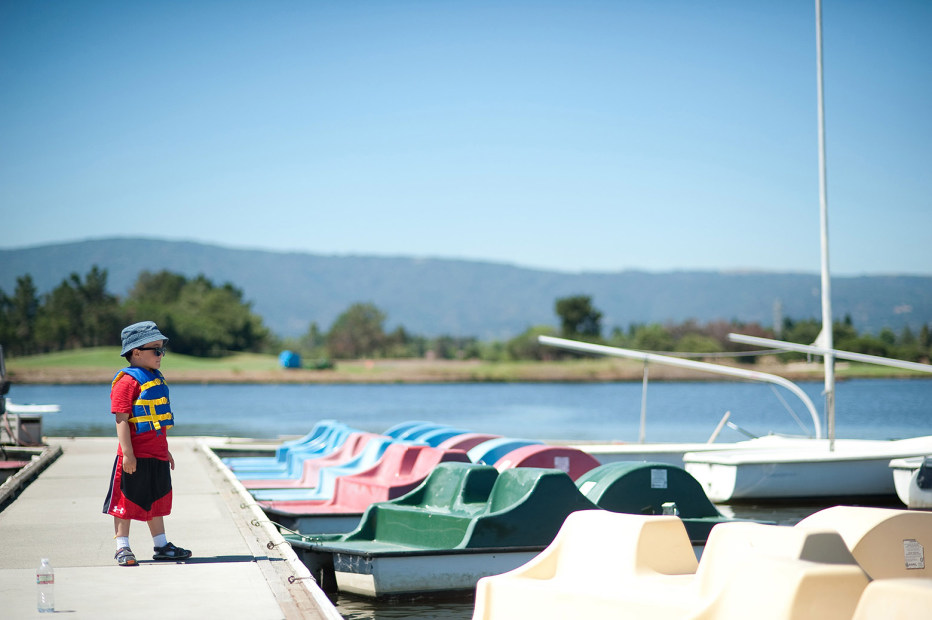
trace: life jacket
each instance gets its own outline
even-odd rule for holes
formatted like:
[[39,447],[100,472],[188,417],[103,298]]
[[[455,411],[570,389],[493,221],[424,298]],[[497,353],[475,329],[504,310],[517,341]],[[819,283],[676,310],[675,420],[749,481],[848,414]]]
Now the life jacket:
[[118,372],[112,381],[111,388],[124,375],[129,375],[140,384],[140,394],[133,404],[133,415],[127,420],[135,425],[135,432],[139,434],[154,431],[159,434],[161,430],[171,428],[174,423],[169,401],[169,391],[162,374],[157,370],[151,371],[138,367],[127,367]]

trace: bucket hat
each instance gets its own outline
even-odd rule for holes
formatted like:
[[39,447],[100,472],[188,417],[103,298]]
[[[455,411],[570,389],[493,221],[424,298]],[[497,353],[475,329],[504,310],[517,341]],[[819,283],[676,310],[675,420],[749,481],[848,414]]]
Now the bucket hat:
[[121,332],[122,346],[121,356],[126,355],[129,351],[142,346],[148,343],[160,340],[168,341],[168,338],[161,333],[155,323],[151,321],[143,321],[125,327]]

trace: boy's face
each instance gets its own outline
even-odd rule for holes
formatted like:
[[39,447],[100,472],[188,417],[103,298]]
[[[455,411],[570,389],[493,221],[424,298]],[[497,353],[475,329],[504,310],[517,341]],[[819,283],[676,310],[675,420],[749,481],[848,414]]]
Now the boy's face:
[[133,350],[132,365],[140,367],[150,370],[158,370],[160,367],[162,356],[156,349],[162,350],[164,344],[164,340],[159,340],[148,343],[142,347]]

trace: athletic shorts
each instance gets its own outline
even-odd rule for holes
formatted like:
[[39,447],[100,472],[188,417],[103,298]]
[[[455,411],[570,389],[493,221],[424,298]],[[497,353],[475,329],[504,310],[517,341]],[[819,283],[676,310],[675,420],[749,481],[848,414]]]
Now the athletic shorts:
[[172,502],[172,492],[170,466],[170,462],[152,458],[138,458],[136,471],[131,475],[123,471],[123,455],[118,455],[115,460],[108,493],[103,508],[103,513],[123,519],[148,521],[153,518],[170,514]]

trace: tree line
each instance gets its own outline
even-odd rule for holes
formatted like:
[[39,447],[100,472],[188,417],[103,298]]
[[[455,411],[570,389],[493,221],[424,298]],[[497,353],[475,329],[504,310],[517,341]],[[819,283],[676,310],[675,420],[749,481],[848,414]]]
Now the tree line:
[[271,337],[269,331],[243,298],[243,293],[229,282],[219,287],[202,275],[191,279],[165,271],[154,273],[142,271],[127,298],[122,300],[106,291],[107,272],[95,266],[83,277],[74,272],[48,293],[40,296],[30,274],[18,277],[11,297],[0,288],[0,342],[11,355],[26,355],[86,347],[120,346],[122,327],[141,320],[154,320],[170,338],[171,349],[180,353],[201,356],[218,356],[231,351],[261,351]]
[[[556,325],[536,325],[508,341],[481,341],[474,337],[446,335],[427,337],[411,333],[401,326],[386,330],[387,314],[372,303],[356,302],[339,315],[325,332],[314,320],[301,338],[281,339],[272,334],[232,282],[217,286],[202,274],[190,279],[178,273],[141,271],[125,300],[107,292],[107,271],[94,266],[83,278],[74,272],[48,293],[40,296],[30,275],[19,276],[11,296],[0,289],[0,343],[10,355],[26,355],[86,347],[119,346],[121,327],[140,320],[155,320],[169,337],[172,351],[202,357],[215,357],[234,352],[276,353],[287,347],[308,360],[395,358],[478,359],[492,361],[561,359],[578,355],[538,344],[537,335],[552,335],[638,350],[698,355],[739,354],[748,347],[728,341],[727,333],[735,332],[808,344],[814,341],[822,326],[817,319],[784,319],[779,331],[753,323],[730,321],[667,323],[632,323],[625,328],[615,327],[603,336],[602,313],[594,305],[590,296],[576,295],[556,299],[554,306]],[[923,325],[917,334],[907,327],[897,333],[887,328],[876,334],[858,334],[849,316],[833,325],[834,343],[838,349],[915,361],[928,361],[932,348],[929,324]],[[801,354],[786,354],[788,360]]]

